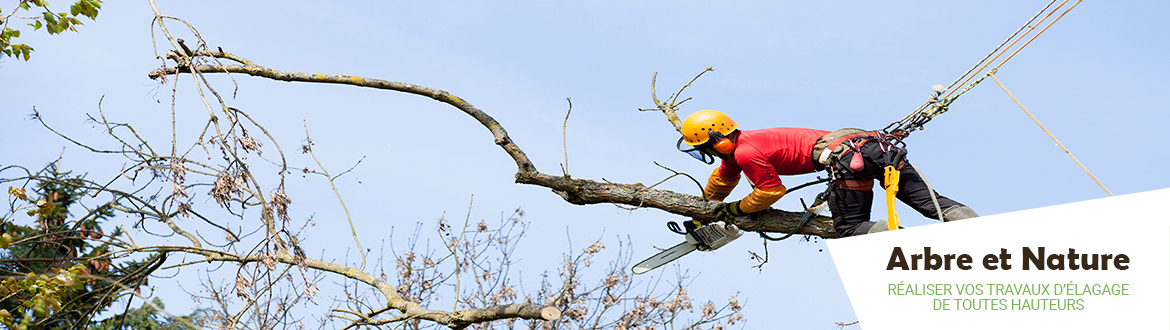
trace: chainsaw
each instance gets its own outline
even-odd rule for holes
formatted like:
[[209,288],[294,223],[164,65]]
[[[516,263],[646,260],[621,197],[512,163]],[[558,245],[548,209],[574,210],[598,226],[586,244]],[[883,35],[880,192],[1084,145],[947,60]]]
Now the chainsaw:
[[720,248],[741,236],[743,232],[733,224],[729,224],[722,221],[713,222],[707,225],[702,225],[696,220],[691,220],[683,223],[684,230],[680,230],[678,224],[672,221],[668,223],[668,227],[674,232],[685,236],[685,241],[674,246],[644,260],[635,265],[631,271],[635,274],[643,274],[684,256],[695,250],[710,251]]

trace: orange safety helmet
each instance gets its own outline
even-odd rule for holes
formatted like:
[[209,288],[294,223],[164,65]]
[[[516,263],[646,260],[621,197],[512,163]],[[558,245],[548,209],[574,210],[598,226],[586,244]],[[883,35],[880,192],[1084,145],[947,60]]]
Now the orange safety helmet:
[[[683,121],[681,131],[682,135],[677,146],[679,150],[689,154],[693,157],[708,164],[713,164],[714,158],[709,154],[700,150],[703,145],[709,145],[718,152],[722,154],[730,154],[737,146],[727,137],[737,130],[737,124],[727,115],[715,110],[701,110],[690,115]],[[683,143],[693,147],[688,149],[682,147]]]
[[688,145],[695,146],[705,143],[709,140],[710,132],[718,132],[725,136],[729,135],[737,129],[737,124],[728,116],[721,112],[713,110],[700,110],[690,115],[684,120],[680,131],[683,136],[684,143]]

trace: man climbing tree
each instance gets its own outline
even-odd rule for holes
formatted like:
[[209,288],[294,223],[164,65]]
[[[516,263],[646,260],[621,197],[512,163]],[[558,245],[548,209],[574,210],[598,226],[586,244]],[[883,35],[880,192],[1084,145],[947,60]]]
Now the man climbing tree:
[[[826,170],[830,178],[827,201],[832,212],[835,230],[841,238],[890,230],[888,224],[869,221],[873,196],[873,180],[877,179],[884,185],[896,180],[896,197],[926,217],[948,221],[978,217],[972,209],[932,191],[913,167],[905,159],[906,151],[882,139],[882,133],[853,129],[830,131],[801,128],[773,128],[757,130],[738,130],[735,122],[726,114],[713,110],[702,110],[692,114],[683,121],[680,131],[682,135],[677,145],[680,150],[708,164],[713,164],[716,157],[721,159],[720,166],[711,173],[703,192],[705,198],[723,201],[738,183],[743,171],[754,189],[742,200],[717,205],[715,212],[719,220],[731,222],[733,218],[765,210],[788,192],[778,175],[796,175]],[[901,179],[889,181],[885,175],[886,168],[899,173]]]

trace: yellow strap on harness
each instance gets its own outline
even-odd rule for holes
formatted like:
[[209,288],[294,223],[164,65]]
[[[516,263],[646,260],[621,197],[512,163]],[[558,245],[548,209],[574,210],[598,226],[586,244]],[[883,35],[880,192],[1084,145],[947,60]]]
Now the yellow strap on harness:
[[886,201],[888,213],[888,227],[891,231],[899,228],[898,218],[895,210],[894,199],[898,191],[900,176],[900,172],[894,166],[890,165],[885,167],[884,177],[886,196]]

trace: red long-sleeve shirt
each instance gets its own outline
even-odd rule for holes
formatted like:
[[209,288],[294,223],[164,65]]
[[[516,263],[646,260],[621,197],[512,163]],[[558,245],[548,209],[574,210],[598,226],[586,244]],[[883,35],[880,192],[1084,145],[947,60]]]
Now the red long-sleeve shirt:
[[721,162],[719,169],[719,177],[732,178],[741,171],[758,190],[783,186],[779,175],[795,175],[816,172],[817,166],[812,157],[812,149],[818,138],[831,131],[801,128],[772,128],[757,130],[740,130],[732,157]]

